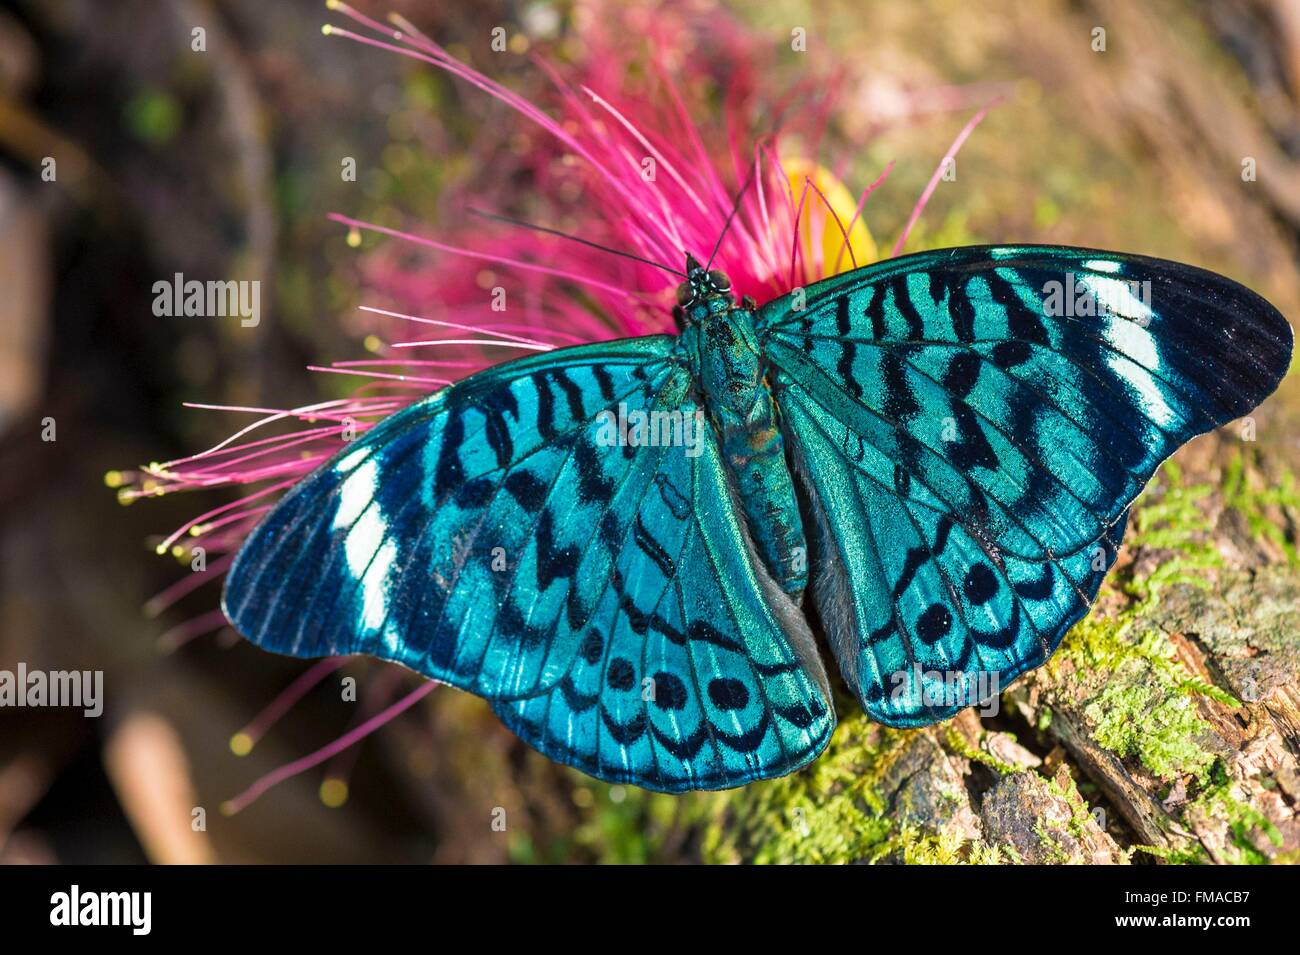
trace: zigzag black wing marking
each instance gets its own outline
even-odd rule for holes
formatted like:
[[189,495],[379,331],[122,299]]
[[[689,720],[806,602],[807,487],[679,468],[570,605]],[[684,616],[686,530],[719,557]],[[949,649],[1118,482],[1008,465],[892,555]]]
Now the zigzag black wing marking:
[[[701,463],[719,480],[720,465],[709,434],[699,433],[697,458],[681,447],[630,447],[611,440],[603,413],[694,413],[687,397],[691,383],[668,337],[655,337],[561,350],[502,365],[466,380],[387,419],[294,488],[248,538],[227,578],[225,612],[243,635],[269,650],[300,656],[370,653],[490,699],[523,737],[551,756],[602,776],[662,789],[717,786],[785,772],[819,752],[833,726],[819,661],[796,656],[795,646],[809,639],[804,622],[785,605],[769,606],[761,573],[753,569],[724,485],[712,484],[709,516],[695,515]],[[591,730],[557,736],[550,721],[535,730],[533,700],[571,701],[573,722]],[[656,682],[659,706],[643,708],[640,735],[634,709],[644,672]],[[600,724],[586,724],[579,696],[595,692]],[[716,573],[696,564],[703,554],[724,562]],[[624,687],[628,671],[630,666],[636,683],[632,698]],[[707,550],[698,537],[706,529],[712,543]]]
[[872,717],[894,725],[923,724],[947,717],[993,685],[1001,686],[1045,660],[1090,603],[1115,555],[1129,506],[1162,461],[1188,439],[1247,412],[1274,390],[1290,361],[1292,334],[1284,318],[1259,296],[1221,276],[1169,262],[1088,250],[1042,247],[947,249],[886,262],[827,280],[806,290],[806,308],[796,313],[785,298],[761,309],[762,335],[796,465],[819,513],[820,585],[815,590],[842,669]]
[[[600,541],[613,557],[614,568],[587,630],[577,663],[552,691],[527,699],[493,704],[509,726],[542,751],[604,779],[630,782],[666,791],[727,787],[789,772],[814,759],[828,741],[835,722],[828,687],[809,629],[798,609],[763,570],[743,529],[712,430],[705,429],[695,456],[680,448],[648,449],[637,457],[647,479],[634,509],[620,509],[620,522],[605,529]],[[698,408],[688,400],[680,410],[694,417]]]

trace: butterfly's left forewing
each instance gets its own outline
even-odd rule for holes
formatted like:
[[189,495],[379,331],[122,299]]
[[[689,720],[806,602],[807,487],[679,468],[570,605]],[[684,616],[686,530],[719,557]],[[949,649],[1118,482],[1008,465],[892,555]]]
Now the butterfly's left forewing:
[[[667,337],[655,337],[565,349],[494,367],[388,418],[294,488],[245,542],[227,579],[224,605],[231,620],[248,639],[275,652],[306,656],[366,653],[484,696],[521,737],[552,757],[607,779],[666,790],[726,786],[787,772],[817,755],[834,726],[826,680],[805,622],[757,564],[733,502],[711,429],[697,429],[690,379]],[[638,420],[677,443],[628,439]]]
[[1277,385],[1290,359],[1291,330],[1279,313],[1251,291],[1217,275],[1168,262],[1094,251],[1043,247],[949,249],[895,260],[833,278],[761,309],[760,329],[791,454],[818,519],[816,600],[842,671],[874,719],[901,726],[933,723],[997,690],[1050,656],[1071,624],[1084,615],[1116,553],[1130,504],[1162,461],[1188,439],[1249,411]]

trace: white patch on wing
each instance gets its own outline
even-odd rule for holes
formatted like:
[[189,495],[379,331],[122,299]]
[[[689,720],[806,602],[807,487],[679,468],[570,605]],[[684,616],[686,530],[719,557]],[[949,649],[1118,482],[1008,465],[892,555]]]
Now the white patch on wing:
[[363,446],[353,450],[340,459],[334,466],[335,471],[339,473],[345,473],[351,470],[364,458],[370,453],[370,448]]
[[[397,554],[395,542],[387,538],[388,527],[380,507],[373,503],[378,477],[378,465],[372,456],[353,471],[344,481],[340,490],[340,500],[332,525],[335,529],[348,528],[343,547],[350,576],[361,584],[362,625],[366,631],[379,630],[387,617],[388,575]],[[339,462],[335,469],[347,471],[356,456],[366,449],[357,449]],[[396,650],[396,634],[385,628],[385,640],[391,650]]]
[[[365,571],[362,582],[363,588],[363,625],[367,631],[377,630],[384,624],[387,614],[387,589],[388,575],[396,556],[397,550],[393,541],[389,540],[383,543]],[[386,634],[391,641],[391,634]]]
[[[1151,306],[1135,293],[1135,284],[1125,280],[1103,276],[1077,276],[1076,282],[1089,290],[1098,304],[1106,306],[1113,313],[1136,322],[1141,326],[1148,325],[1152,317]],[[1147,294],[1150,290],[1150,286],[1144,283],[1143,288]]]
[[1137,392],[1141,399],[1139,407],[1147,417],[1162,428],[1174,422],[1176,415],[1167,403],[1154,378],[1149,372],[1120,355],[1110,353],[1107,357],[1107,363],[1116,376]]
[[1144,367],[1155,371],[1160,369],[1161,365],[1156,342],[1149,330],[1134,322],[1118,316],[1113,315],[1104,317],[1103,334],[1108,343]]
[[344,544],[346,557],[349,569],[354,579],[361,580],[371,562],[372,556],[376,556],[377,551],[382,543],[387,528],[386,523],[377,508],[369,508],[356,522],[346,536]]
[[1108,273],[1115,273],[1120,271],[1121,263],[1116,260],[1092,259],[1084,262],[1084,268],[1089,271],[1103,272]]
[[[1106,361],[1112,372],[1139,394],[1141,410],[1161,428],[1173,423],[1177,416],[1164,397],[1153,374],[1162,368],[1157,343],[1148,328],[1152,315],[1151,307],[1137,295],[1132,284],[1124,280],[1100,276],[1078,277],[1078,283],[1088,288],[1097,303],[1105,305],[1111,313],[1097,315],[1103,337],[1115,351],[1107,354]],[[1089,268],[1113,264],[1090,260]]]
[[388,574],[396,557],[396,544],[387,538],[387,525],[378,507],[370,507],[359,518],[348,533],[344,543],[345,554],[350,573],[361,585],[362,626],[367,631],[374,631],[383,625],[387,614]]
[[[359,518],[373,498],[377,483],[377,466],[373,457],[345,479],[340,490],[340,500],[332,525],[334,529],[350,526]],[[346,462],[346,458],[338,464],[339,469]]]

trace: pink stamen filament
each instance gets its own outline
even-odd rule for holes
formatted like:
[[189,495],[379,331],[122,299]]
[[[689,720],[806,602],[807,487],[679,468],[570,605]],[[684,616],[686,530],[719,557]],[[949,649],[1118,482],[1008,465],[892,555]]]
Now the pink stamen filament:
[[348,657],[336,656],[323,658],[301,673],[236,735],[246,737],[251,747],[261,740],[268,731],[313,688],[348,662]]
[[805,207],[808,188],[811,182],[805,177],[803,186],[801,190],[794,218],[793,236],[789,274],[789,284],[792,288],[797,284],[802,284],[802,282],[796,283],[796,271],[800,258],[801,245],[800,226],[801,216]]
[[222,809],[225,814],[232,815],[244,809],[267,791],[282,782],[318,765],[372,733],[426,696],[440,684],[435,681],[428,681],[383,711],[329,744],[260,778],[241,794],[223,804]]
[[369,306],[359,306],[360,310],[368,312],[402,319],[418,323],[450,328],[481,334],[493,335],[500,338],[520,343],[538,346],[553,347],[552,343],[547,343],[504,332],[481,326],[477,326],[419,317]]
[[[827,211],[833,219],[842,237],[841,254],[847,247],[853,267],[857,267],[856,258],[851,248],[848,231],[829,201],[821,190],[810,179],[806,179],[806,183],[815,191]],[[819,271],[824,262],[820,257],[819,252]]]
[[454,254],[537,272],[602,289],[613,294],[627,295],[626,288],[603,282],[589,276],[487,253],[483,253],[439,242],[435,240],[375,224],[368,223],[335,213],[330,213],[329,218],[353,228],[368,230]]
[[357,368],[350,368],[308,365],[307,370],[322,373],[359,376],[437,387],[441,387],[450,384],[450,380],[423,377],[403,374],[396,374],[373,371]]
[[202,635],[218,631],[229,624],[222,610],[217,609],[182,623],[166,631],[158,638],[157,643],[160,650],[165,653],[173,652],[185,644]]
[[[351,724],[358,724],[374,715],[396,692],[405,673],[399,667],[386,667],[375,677],[369,681],[360,706]],[[361,746],[354,746],[339,753],[330,761],[325,771],[325,778],[339,780],[346,783],[350,776],[360,752]]]
[[912,229],[922,213],[941,180],[944,170],[944,162],[954,159],[964,143],[991,109],[1000,102],[1000,98],[992,101],[978,111],[965,125],[954,140],[933,173],[926,187],[914,208],[890,255],[895,257],[899,255]]
[[193,527],[209,523],[211,518],[229,511],[248,501],[263,497],[276,491],[286,489],[296,482],[291,480],[281,482],[263,489],[247,496],[243,499],[225,504],[211,510],[187,522],[166,538],[158,548],[159,553],[164,553],[170,549],[172,545]]
[[462,346],[469,345],[485,347],[498,347],[515,348],[539,352],[545,352],[554,350],[555,346],[549,345],[527,345],[520,342],[476,339],[449,339],[445,340],[428,340],[393,343],[392,348],[399,348],[434,346]]
[[145,614],[151,618],[156,617],[185,596],[221,574],[233,563],[234,555],[228,554],[209,563],[205,570],[188,574],[155,595],[145,605]]
[[[853,215],[848,224],[847,228],[850,232],[859,219],[867,197],[879,186],[884,182],[894,167],[895,163],[892,159],[879,177],[864,189],[857,203]],[[832,272],[837,274],[848,243],[840,249],[833,267]]]

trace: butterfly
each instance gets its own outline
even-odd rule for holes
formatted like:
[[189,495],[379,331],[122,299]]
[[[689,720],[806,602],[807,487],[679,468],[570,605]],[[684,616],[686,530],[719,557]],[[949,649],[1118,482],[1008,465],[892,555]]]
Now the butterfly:
[[493,366],[387,417],[294,487],[262,521],[240,550],[226,581],[223,609],[240,633],[266,650],[302,657],[367,653],[483,697],[511,730],[542,753],[602,779],[670,792],[732,787],[802,768],[828,745],[836,719],[823,645],[870,719],[898,728],[941,722],[1045,662],[1088,609],[1117,553],[1131,504],[1163,460],[1189,439],[1246,414],[1274,390],[1289,365],[1293,332],[1281,313],[1252,291],[1210,271],[1142,256],[1051,246],[988,246],[925,251],[840,274],[761,305],[734,295],[728,277],[689,258],[674,310],[679,332],[565,348]]

